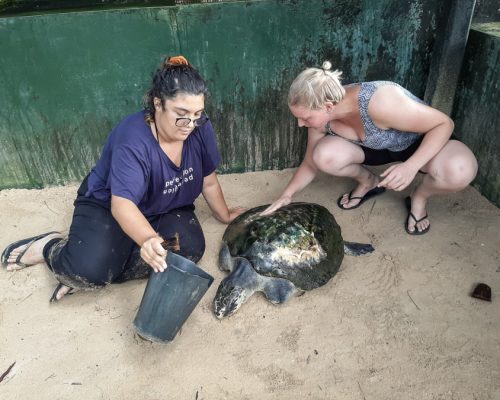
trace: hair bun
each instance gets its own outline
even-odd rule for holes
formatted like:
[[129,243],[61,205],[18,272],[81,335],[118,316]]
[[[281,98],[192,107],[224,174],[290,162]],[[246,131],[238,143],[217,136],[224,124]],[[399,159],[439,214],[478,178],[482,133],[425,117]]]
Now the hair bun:
[[168,58],[165,63],[166,66],[179,65],[190,65],[186,58],[184,56],[180,55],[176,56],[174,56],[168,57]]
[[332,66],[331,62],[329,61],[324,61],[321,68],[326,71],[327,71],[331,70]]

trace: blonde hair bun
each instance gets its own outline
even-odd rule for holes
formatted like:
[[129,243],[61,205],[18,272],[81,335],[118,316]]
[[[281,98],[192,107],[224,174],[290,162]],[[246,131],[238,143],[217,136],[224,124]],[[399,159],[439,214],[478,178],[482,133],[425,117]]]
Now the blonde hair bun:
[[324,61],[322,65],[322,69],[326,71],[327,71],[331,70],[332,66],[331,62],[327,60],[328,61]]
[[324,61],[321,68],[315,67],[307,68],[299,74],[291,84],[288,95],[288,106],[300,105],[313,110],[321,109],[327,102],[339,103],[345,97],[345,90],[340,81],[342,73],[337,70],[331,70],[332,64],[328,61]]

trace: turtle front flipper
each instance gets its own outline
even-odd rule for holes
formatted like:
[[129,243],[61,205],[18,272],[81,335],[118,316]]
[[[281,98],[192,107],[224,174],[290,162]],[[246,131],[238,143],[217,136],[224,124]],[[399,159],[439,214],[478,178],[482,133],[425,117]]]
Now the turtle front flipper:
[[293,283],[285,279],[279,278],[266,277],[262,277],[265,281],[265,285],[262,291],[263,291],[267,299],[274,304],[280,304],[286,301],[291,297],[296,296],[303,293],[303,291],[298,289]]
[[347,255],[354,256],[358,256],[370,253],[374,251],[373,245],[369,244],[350,242],[344,241],[344,254]]
[[230,253],[230,251],[228,246],[224,241],[221,248],[221,249],[219,253],[219,268],[224,271],[231,272],[233,271],[234,266],[234,262],[233,258]]
[[214,313],[219,318],[227,317],[235,313],[255,291],[262,290],[262,277],[256,273],[252,267],[249,261],[244,258],[237,257],[233,259],[234,261],[234,267],[232,271],[220,284],[214,299]]

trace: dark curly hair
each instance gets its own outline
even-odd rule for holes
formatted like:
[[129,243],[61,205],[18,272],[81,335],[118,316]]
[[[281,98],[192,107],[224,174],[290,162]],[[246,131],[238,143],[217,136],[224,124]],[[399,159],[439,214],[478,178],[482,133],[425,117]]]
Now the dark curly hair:
[[144,106],[146,111],[145,120],[148,123],[154,122],[154,97],[161,99],[162,107],[163,108],[165,100],[173,98],[179,93],[183,93],[195,95],[207,95],[208,91],[206,83],[198,71],[182,56],[177,56],[173,57],[167,57],[154,74],[151,88],[144,94]]

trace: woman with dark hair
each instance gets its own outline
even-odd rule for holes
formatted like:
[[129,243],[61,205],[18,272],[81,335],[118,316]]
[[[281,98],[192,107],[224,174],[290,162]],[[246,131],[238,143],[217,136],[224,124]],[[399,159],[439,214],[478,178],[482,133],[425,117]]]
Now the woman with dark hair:
[[228,209],[215,171],[220,159],[213,128],[203,108],[207,87],[199,72],[182,56],[168,58],[154,74],[152,86],[145,96],[145,109],[123,119],[109,134],[100,158],[78,190],[72,222],[67,237],[58,232],[51,232],[15,242],[8,246],[2,254],[2,263],[10,272],[45,261],[59,283],[50,301],[59,300],[73,288],[85,289],[102,287],[110,283],[147,277],[151,271],[160,272],[165,270],[166,243],[164,239],[175,238],[175,243],[171,243],[177,253],[195,262],[202,258],[205,248],[205,239],[199,222],[194,212],[194,201],[202,193],[216,219],[227,224],[245,210],[241,208]]

